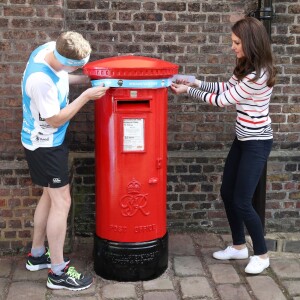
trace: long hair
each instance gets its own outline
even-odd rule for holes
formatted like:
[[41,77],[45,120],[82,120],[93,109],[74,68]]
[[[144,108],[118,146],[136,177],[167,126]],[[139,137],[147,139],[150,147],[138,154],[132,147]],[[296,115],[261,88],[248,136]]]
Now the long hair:
[[234,71],[234,75],[240,80],[250,73],[254,71],[256,72],[256,74],[252,81],[256,81],[260,76],[262,70],[266,70],[268,77],[267,85],[270,87],[274,86],[275,82],[276,70],[273,61],[270,39],[264,26],[260,21],[253,17],[245,17],[235,23],[232,27],[232,31],[241,41],[244,54],[244,58],[238,58]]

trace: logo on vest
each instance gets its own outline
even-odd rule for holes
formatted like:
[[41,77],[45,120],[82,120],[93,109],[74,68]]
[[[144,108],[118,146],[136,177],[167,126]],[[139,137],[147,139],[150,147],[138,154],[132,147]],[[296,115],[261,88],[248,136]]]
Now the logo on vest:
[[61,183],[61,179],[59,178],[53,178],[52,180],[54,184],[57,184]]
[[45,121],[45,118],[42,118],[40,114],[39,115],[39,121]]

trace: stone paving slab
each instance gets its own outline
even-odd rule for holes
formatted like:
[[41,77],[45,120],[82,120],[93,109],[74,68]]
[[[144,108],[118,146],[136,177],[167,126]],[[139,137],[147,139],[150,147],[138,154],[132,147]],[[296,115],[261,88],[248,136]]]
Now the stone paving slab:
[[279,278],[296,278],[300,279],[300,264],[299,259],[292,259],[285,258],[281,259],[276,259],[272,260],[272,268]]
[[222,300],[251,300],[252,298],[247,291],[246,287],[244,285],[238,284],[222,284],[217,286],[217,289]]
[[12,266],[11,263],[11,259],[9,258],[0,258],[0,267],[1,265],[0,272],[0,277],[8,277],[10,274]]
[[143,300],[176,300],[178,299],[175,292],[149,292],[144,294]]
[[212,277],[215,283],[219,284],[230,283],[239,283],[240,281],[239,275],[237,273],[233,266],[229,264],[215,264],[209,266],[209,269],[212,275]]
[[4,294],[5,296],[7,289],[8,291],[10,280],[7,278],[0,278],[0,300],[1,300],[5,299]]
[[174,288],[173,284],[171,280],[167,278],[166,279],[164,278],[159,277],[159,278],[152,280],[143,282],[143,287],[145,291],[154,290],[173,290]]
[[[94,282],[90,288],[82,291],[76,292],[64,290],[51,290],[46,287],[47,269],[36,272],[30,272],[25,269],[26,255],[0,257],[0,300],[90,300],[205,300],[300,300],[300,255],[294,253],[270,252],[271,266],[261,274],[256,276],[249,276],[243,271],[249,260],[231,261],[220,261],[212,258],[212,252],[225,247],[230,241],[230,235],[219,235],[211,233],[171,233],[169,241],[169,265],[164,274],[154,280],[133,282],[121,282],[106,280],[95,274],[93,267],[93,238],[77,238],[74,249],[70,256],[73,265],[80,270],[91,272],[94,277]],[[250,248],[252,243],[248,238],[247,243]]]
[[44,283],[38,282],[33,283],[35,284],[30,284],[29,285],[27,281],[24,281],[20,282],[13,282],[10,287],[8,293],[7,300],[29,300],[27,299],[34,300],[38,300],[45,299],[47,291],[48,291]]
[[282,282],[284,287],[286,288],[288,292],[291,296],[300,295],[300,280],[291,280],[289,281],[284,281]]
[[213,298],[213,291],[211,287],[207,278],[203,277],[188,277],[181,279],[180,283],[182,295],[182,299],[197,298],[203,298],[205,297],[210,299]]
[[187,276],[200,275],[204,275],[204,271],[201,263],[198,257],[196,256],[177,256],[179,257],[174,257],[174,267],[175,275],[180,276]]
[[116,283],[112,284],[109,284],[103,287],[103,298],[106,299],[111,299],[115,300],[122,299],[138,299],[136,294],[135,285],[130,283]]
[[250,277],[250,275],[247,279],[247,280],[252,289],[253,293],[257,298],[259,300],[285,300],[286,298],[279,286],[276,283],[271,277],[267,276],[254,276]]
[[195,249],[192,237],[190,235],[184,234],[177,234],[175,235],[169,235],[169,254],[174,255],[195,255]]

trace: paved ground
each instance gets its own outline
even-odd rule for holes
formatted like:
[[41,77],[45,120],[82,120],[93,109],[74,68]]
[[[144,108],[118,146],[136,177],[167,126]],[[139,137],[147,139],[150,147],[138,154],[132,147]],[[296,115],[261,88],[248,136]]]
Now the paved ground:
[[[0,300],[7,300],[52,300],[83,299],[87,300],[126,299],[151,300],[178,300],[182,299],[189,300],[211,299],[218,300],[300,300],[300,254],[270,252],[272,266],[259,275],[253,276],[246,275],[244,271],[247,261],[217,261],[211,257],[211,252],[225,246],[230,239],[227,235],[218,235],[210,233],[189,234],[179,233],[169,235],[169,266],[166,272],[157,279],[150,281],[125,283],[105,280],[95,274],[94,284],[88,289],[80,292],[62,291],[53,291],[46,288],[47,271],[30,272],[25,269],[25,256],[0,257]],[[70,255],[72,262],[78,269],[93,272],[93,260],[92,256],[93,240],[89,238],[82,238],[77,240],[74,252]]]

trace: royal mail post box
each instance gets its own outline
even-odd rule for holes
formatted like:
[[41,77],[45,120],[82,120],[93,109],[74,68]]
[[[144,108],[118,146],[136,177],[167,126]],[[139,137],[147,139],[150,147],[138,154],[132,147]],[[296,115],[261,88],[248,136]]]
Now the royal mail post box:
[[93,85],[103,85],[111,87],[103,98],[95,101],[95,160],[96,188],[95,192],[96,202],[96,227],[94,257],[94,268],[96,273],[104,278],[121,281],[131,281],[146,280],[156,278],[164,272],[168,264],[168,237],[166,223],[166,177],[167,155],[167,96],[171,77],[178,72],[178,65],[157,59],[138,56],[120,56],[100,60],[89,63],[84,67],[84,71],[92,80]]

